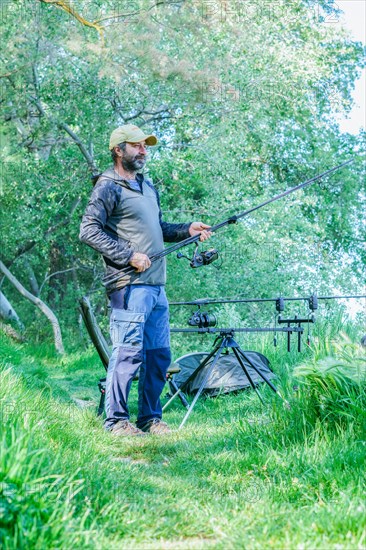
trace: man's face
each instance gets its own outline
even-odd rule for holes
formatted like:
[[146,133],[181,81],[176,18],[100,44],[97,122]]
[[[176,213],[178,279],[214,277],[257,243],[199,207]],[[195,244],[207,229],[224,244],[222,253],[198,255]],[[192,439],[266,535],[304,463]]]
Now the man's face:
[[147,147],[145,141],[135,143],[128,143],[127,141],[125,151],[121,150],[122,155],[121,160],[123,168],[127,171],[135,171],[139,170],[144,167],[147,159]]

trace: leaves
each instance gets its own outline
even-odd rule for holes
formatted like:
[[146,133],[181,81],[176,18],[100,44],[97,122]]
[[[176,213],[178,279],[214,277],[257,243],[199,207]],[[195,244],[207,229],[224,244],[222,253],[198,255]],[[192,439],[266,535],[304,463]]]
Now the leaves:
[[[187,3],[153,3],[143,0],[128,9],[111,2],[87,3],[81,0],[72,6],[75,13],[66,13],[51,3],[20,1],[4,5],[2,39],[5,46],[1,63],[4,115],[2,123],[4,175],[2,197],[5,207],[1,227],[9,236],[3,250],[3,260],[11,263],[30,241],[35,243],[27,253],[36,276],[42,280],[53,264],[48,229],[56,227],[51,237],[63,247],[63,264],[57,268],[68,270],[77,260],[89,269],[68,275],[82,292],[98,284],[94,276],[100,265],[96,255],[78,242],[79,221],[91,191],[89,172],[106,168],[110,161],[107,145],[111,129],[131,121],[159,135],[159,145],[151,151],[148,169],[161,192],[165,219],[178,222],[199,219],[213,224],[347,159],[362,147],[362,136],[341,135],[335,121],[335,114],[349,109],[353,83],[363,63],[361,45],[351,42],[347,35],[322,22],[309,3],[252,3],[247,11],[239,3],[235,10],[217,1],[202,5]],[[172,298],[192,297],[191,279],[196,287],[230,296],[245,291],[260,296],[302,288],[328,288],[336,279],[339,287],[356,289],[361,275],[363,229],[361,208],[363,158],[357,155],[355,164],[317,185],[253,215],[241,225],[217,235],[225,260],[220,271],[208,267],[204,273],[189,273],[170,257],[168,290]],[[85,27],[75,14],[103,29],[104,43],[93,28]],[[21,280],[28,274],[18,260]],[[174,282],[184,277],[178,295]],[[51,284],[65,287],[57,275]],[[329,16],[334,13],[327,3],[323,12]],[[342,273],[336,268],[341,261]]]
[[326,344],[327,356],[320,358],[315,356],[294,369],[294,376],[305,385],[305,390],[308,394],[310,402],[322,419],[338,421],[344,417],[352,421],[357,416],[364,405],[366,381],[366,360],[364,350],[361,345],[353,342],[345,333],[341,333],[337,340]]

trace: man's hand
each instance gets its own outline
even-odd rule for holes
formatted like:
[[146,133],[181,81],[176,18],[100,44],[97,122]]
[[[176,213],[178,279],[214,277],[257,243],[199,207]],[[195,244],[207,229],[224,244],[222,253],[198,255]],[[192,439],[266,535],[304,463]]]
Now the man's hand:
[[205,224],[201,222],[194,222],[190,225],[189,230],[190,237],[191,236],[195,236],[199,234],[200,234],[200,241],[202,242],[210,238],[212,234],[212,232],[206,230],[210,228],[210,226]]
[[151,262],[148,256],[142,253],[134,253],[132,257],[129,262],[129,264],[135,268],[138,273],[144,272],[147,269],[151,266]]

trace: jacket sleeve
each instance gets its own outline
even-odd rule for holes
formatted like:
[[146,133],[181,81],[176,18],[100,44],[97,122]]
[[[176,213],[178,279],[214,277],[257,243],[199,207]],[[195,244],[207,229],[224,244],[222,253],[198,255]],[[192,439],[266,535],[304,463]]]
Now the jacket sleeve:
[[117,186],[112,182],[100,182],[95,186],[81,222],[79,238],[81,241],[100,253],[106,258],[123,267],[127,265],[134,252],[133,248],[129,242],[105,231],[105,226],[117,203],[120,199]]
[[160,225],[162,229],[164,241],[167,242],[178,242],[187,238],[190,237],[189,228],[192,222],[176,224],[163,221],[160,203],[160,197],[158,192],[156,188],[149,182],[149,183],[154,190],[156,194],[159,208],[159,219]]

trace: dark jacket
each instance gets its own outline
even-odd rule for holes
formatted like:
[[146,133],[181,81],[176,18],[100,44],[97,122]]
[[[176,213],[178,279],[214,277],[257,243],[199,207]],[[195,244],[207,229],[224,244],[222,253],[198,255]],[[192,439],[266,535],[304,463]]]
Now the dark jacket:
[[[136,199],[140,192],[130,188],[129,181],[125,180],[111,167],[99,177],[95,186],[83,217],[80,228],[80,240],[102,254],[106,268],[105,277],[115,274],[120,269],[129,265],[129,261],[135,252],[141,252],[149,254],[152,250],[145,250],[141,246],[136,251],[135,239],[131,238],[131,231],[126,239],[127,231],[126,220],[122,219],[124,208],[124,191],[125,189],[125,201],[136,193]],[[151,223],[160,225],[162,237],[159,241],[178,242],[190,236],[188,230],[191,223],[177,224],[169,223],[162,220],[159,195],[152,182],[141,174],[137,174],[136,180],[140,183],[142,192],[145,187],[156,200],[155,208],[151,210],[151,214],[159,219],[152,219]],[[158,278],[154,277],[157,267],[153,265],[145,272],[138,274],[132,270],[127,278],[123,277],[116,283],[105,285],[108,293],[127,284],[164,284],[165,280],[160,271]],[[138,224],[138,236],[136,227],[136,240],[143,241],[143,233],[149,238],[149,219]],[[165,272],[165,258],[164,261],[158,260]],[[161,250],[153,250],[154,254]]]

